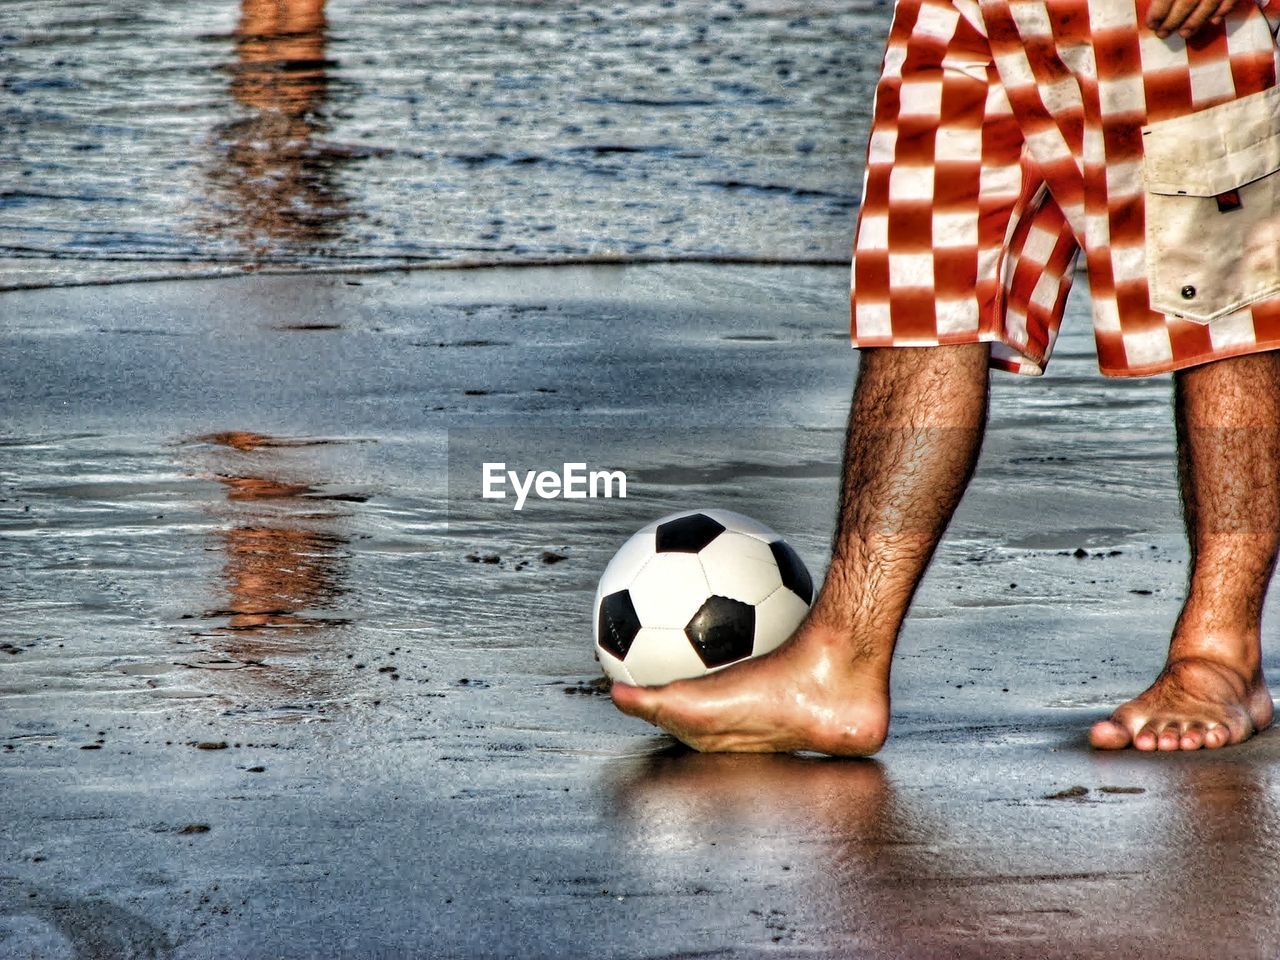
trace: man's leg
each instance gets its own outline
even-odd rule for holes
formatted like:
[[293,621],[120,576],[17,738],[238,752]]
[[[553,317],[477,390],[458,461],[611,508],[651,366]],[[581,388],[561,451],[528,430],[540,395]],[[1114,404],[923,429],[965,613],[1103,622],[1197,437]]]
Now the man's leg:
[[1174,631],[1166,665],[1151,687],[1091,729],[1090,743],[1104,749],[1168,750],[1210,748],[1240,742],[1271,723],[1273,707],[1261,668],[1260,626],[1263,603],[1280,542],[1280,353],[1270,352],[1223,360],[1180,372],[1175,378],[1175,413],[1178,435],[1180,475],[1191,562],[1188,596]]
[[705,677],[651,689],[614,684],[613,699],[623,711],[650,720],[699,750],[767,752],[806,749],[841,755],[869,755],[880,747],[887,733],[889,710],[888,681],[895,640],[915,589],[970,478],[977,458],[986,417],[989,348],[984,343],[949,347],[864,350],[848,426],[838,527],[827,577],[809,615],[788,641],[770,654]]

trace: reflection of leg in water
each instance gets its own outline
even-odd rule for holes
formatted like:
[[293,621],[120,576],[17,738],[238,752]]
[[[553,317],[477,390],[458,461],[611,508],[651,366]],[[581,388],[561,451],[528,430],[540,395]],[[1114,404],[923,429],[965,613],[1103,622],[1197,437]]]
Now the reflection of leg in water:
[[326,26],[323,0],[243,0],[241,18],[235,34],[235,58],[231,65],[230,95],[249,114],[219,129],[219,158],[208,174],[214,189],[204,232],[234,239],[244,251],[267,255],[282,247],[306,254],[338,235],[338,225],[346,216],[347,199],[335,185],[332,168],[345,158],[318,150],[312,138],[325,130],[322,115],[327,93]]
[[1149,689],[1094,727],[1089,738],[1096,747],[1172,750],[1222,746],[1244,740],[1271,722],[1273,707],[1261,668],[1261,614],[1280,539],[1280,353],[1266,353],[1220,361],[1177,374],[1175,381],[1181,481],[1191,555],[1191,574],[1187,599],[1176,626],[1164,670]]
[[277,637],[287,636],[301,628],[315,628],[330,623],[329,619],[306,614],[330,606],[340,592],[344,563],[341,552],[346,539],[331,533],[268,525],[234,527],[222,536],[227,559],[223,575],[229,595],[229,604],[224,612],[229,618],[225,629],[233,631],[274,631]]
[[223,608],[206,612],[206,616],[226,620],[215,632],[226,636],[221,650],[239,660],[255,661],[270,653],[306,650],[315,632],[345,622],[323,615],[345,591],[347,538],[337,529],[338,514],[329,509],[317,509],[325,500],[312,485],[265,475],[286,468],[279,460],[279,449],[306,445],[305,441],[281,440],[247,432],[229,432],[201,438],[207,442],[237,451],[217,472],[217,479],[224,487],[232,523],[220,536],[225,558],[222,580],[228,601]]
[[843,755],[867,755],[879,749],[887,733],[889,708],[888,679],[894,645],[912,595],[972,474],[985,422],[988,350],[984,343],[952,347],[865,351],[849,422],[839,525],[827,578],[808,618],[788,641],[771,654],[702,678],[650,689],[614,684],[613,697],[620,709],[661,726],[685,742],[702,750],[757,752],[807,750]]
[[236,31],[236,54],[231,91],[236,101],[261,113],[272,112],[302,121],[323,103],[326,83],[324,0],[243,0],[241,19]]

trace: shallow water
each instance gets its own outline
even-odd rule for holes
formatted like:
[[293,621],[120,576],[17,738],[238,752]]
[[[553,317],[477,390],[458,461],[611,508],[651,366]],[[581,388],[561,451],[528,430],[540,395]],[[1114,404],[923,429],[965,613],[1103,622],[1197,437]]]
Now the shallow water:
[[719,257],[843,260],[849,249],[872,81],[887,28],[889,5],[865,0],[594,3],[377,3],[246,0],[241,4],[132,2],[16,3],[0,6],[0,72],[4,77],[0,158],[10,176],[0,194],[0,287],[254,268],[313,268],[535,259]]

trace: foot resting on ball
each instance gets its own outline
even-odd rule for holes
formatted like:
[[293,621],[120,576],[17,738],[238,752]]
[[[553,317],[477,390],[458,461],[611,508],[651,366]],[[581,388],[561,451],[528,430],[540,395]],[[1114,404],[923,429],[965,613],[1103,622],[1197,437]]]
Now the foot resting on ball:
[[777,752],[812,751],[841,756],[865,756],[875,753],[885,741],[889,718],[888,665],[851,657],[849,639],[835,632],[806,621],[788,641],[768,655],[744,661],[708,676],[655,687],[639,687],[615,682],[612,698],[621,711],[654,723],[696,750],[711,752]]

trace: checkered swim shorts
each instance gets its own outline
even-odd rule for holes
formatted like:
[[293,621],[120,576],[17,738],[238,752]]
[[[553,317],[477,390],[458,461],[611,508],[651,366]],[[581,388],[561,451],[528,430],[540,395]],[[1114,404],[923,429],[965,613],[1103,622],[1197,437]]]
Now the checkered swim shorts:
[[1080,249],[1085,251],[1100,368],[1107,375],[1149,375],[1239,354],[1280,348],[1280,90],[1277,86],[1279,0],[1245,0],[1219,27],[1207,26],[1189,40],[1159,38],[1144,25],[1147,0],[898,0],[875,105],[862,204],[854,244],[852,335],[855,348],[992,342],[992,365],[1026,374],[1041,374],[1051,354]]

